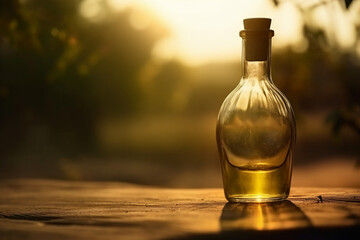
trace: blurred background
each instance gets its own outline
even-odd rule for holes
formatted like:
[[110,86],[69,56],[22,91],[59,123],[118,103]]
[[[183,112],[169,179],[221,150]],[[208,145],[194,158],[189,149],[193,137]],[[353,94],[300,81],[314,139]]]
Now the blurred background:
[[171,187],[222,187],[222,181],[215,137],[215,129],[217,114],[224,99],[240,80],[241,38],[237,35],[243,28],[242,19],[249,17],[272,17],[272,28],[275,32],[272,55],[272,74],[274,83],[288,97],[295,111],[298,135],[293,176],[293,186],[335,187],[360,187],[360,0],[349,1],[337,0],[256,0],[252,1],[218,0],[9,0],[0,2],[0,178],[50,178],[76,180],[110,180]]

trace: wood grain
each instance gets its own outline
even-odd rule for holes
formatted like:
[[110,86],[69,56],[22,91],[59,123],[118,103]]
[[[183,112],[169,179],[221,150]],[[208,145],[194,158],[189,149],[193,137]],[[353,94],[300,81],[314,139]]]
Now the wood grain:
[[360,219],[360,189],[342,188],[293,188],[289,200],[275,203],[249,204],[233,204],[227,203],[223,195],[222,189],[173,189],[109,182],[79,182],[44,180],[9,180],[0,182],[0,239],[165,239],[222,239],[243,236],[251,236],[255,239],[264,237],[263,234],[279,234],[278,237],[288,238],[290,232],[296,237],[304,237],[300,233],[323,236],[329,238],[338,236],[333,232],[345,234],[359,235]]

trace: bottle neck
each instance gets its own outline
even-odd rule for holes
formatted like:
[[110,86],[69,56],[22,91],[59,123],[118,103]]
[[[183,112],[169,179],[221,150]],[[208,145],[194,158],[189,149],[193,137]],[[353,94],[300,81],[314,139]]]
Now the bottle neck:
[[242,78],[256,78],[260,80],[263,79],[271,79],[270,72],[270,62],[268,61],[248,61],[244,60],[243,66],[244,64]]
[[[254,42],[253,39],[247,39],[243,38],[243,44],[241,64],[242,68],[242,79],[247,79],[249,78],[261,80],[268,80],[272,83],[271,76],[271,38],[266,39],[267,43],[267,47],[260,47],[256,45],[256,38]],[[262,43],[264,40],[262,38]]]

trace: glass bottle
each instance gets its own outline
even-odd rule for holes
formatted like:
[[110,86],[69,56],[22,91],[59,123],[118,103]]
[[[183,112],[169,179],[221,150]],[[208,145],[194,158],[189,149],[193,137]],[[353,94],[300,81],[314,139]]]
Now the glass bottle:
[[229,202],[267,202],[283,200],[289,196],[296,132],[294,114],[290,103],[274,84],[271,78],[270,64],[271,54],[271,39],[274,35],[274,31],[270,29],[271,19],[263,18],[251,18],[243,20],[245,29],[239,32],[243,42],[242,57],[242,76],[238,85],[227,97],[223,103],[219,112],[216,131],[218,148],[221,164],[225,196]]

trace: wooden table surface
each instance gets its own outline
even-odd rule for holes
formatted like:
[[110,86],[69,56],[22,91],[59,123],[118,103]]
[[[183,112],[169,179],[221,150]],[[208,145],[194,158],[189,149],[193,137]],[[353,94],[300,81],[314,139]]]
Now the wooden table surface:
[[[1,180],[0,185],[0,239],[59,239],[63,240],[72,239],[215,239],[261,239],[269,236],[274,239],[360,239],[360,189],[342,188],[292,188],[290,198],[286,201],[274,203],[232,204],[226,202],[222,189],[173,189],[109,182],[80,182],[45,180]],[[322,202],[318,198],[321,194]]]

